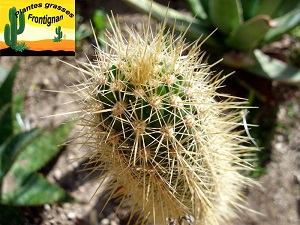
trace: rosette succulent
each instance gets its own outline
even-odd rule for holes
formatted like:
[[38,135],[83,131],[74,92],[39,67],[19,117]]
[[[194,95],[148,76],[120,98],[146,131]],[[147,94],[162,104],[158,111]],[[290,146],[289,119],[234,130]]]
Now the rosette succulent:
[[223,63],[224,65],[245,70],[253,74],[274,80],[299,83],[300,79],[300,69],[265,54],[260,48],[279,39],[293,29],[300,26],[300,1],[296,0],[186,0],[189,7],[191,15],[172,9],[166,7],[150,0],[122,0],[141,11],[148,13],[152,9],[154,18],[162,22],[166,14],[168,14],[168,19],[167,24],[172,27],[176,20],[176,29],[180,31],[186,30],[189,25],[190,29],[187,32],[187,36],[192,39],[196,39],[200,37],[206,38],[215,30],[215,34],[206,41],[204,46],[209,53],[216,58],[224,58]]
[[168,224],[172,221],[186,219],[195,224],[222,224],[236,216],[237,210],[242,208],[242,188],[251,181],[239,172],[251,168],[248,163],[241,158],[252,153],[253,149],[244,145],[250,139],[242,134],[240,109],[245,107],[245,100],[216,92],[223,80],[218,73],[211,72],[212,65],[207,64],[201,51],[199,40],[191,44],[185,43],[183,36],[174,36],[174,30],[165,31],[165,22],[153,32],[148,22],[142,34],[128,27],[128,40],[122,35],[115,19],[111,22],[112,32],[108,34],[105,49],[95,48],[96,60],[87,63],[79,62],[79,66],[73,66],[81,72],[83,77],[75,87],[74,94],[80,96],[78,100],[83,106],[80,124],[84,127],[79,138],[86,137],[84,144],[90,148],[86,156],[90,160],[89,164],[92,171],[107,171],[102,177],[111,179],[107,187],[109,199],[119,197],[121,204],[126,198],[131,200],[130,217],[133,223],[133,215],[140,215],[135,224]]

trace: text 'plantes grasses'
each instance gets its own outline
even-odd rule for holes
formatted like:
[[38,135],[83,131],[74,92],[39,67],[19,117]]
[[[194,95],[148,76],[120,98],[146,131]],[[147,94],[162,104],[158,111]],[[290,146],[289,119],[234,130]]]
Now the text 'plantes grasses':
[[185,43],[183,37],[174,35],[174,30],[165,31],[165,22],[153,33],[149,23],[141,35],[128,27],[128,39],[124,38],[114,18],[111,23],[112,34],[107,35],[107,42],[103,51],[99,46],[95,50],[97,59],[93,62],[79,62],[77,69],[83,74],[73,93],[79,96],[78,100],[83,106],[80,124],[85,128],[79,136],[86,136],[85,144],[91,148],[87,155],[92,170],[109,171],[102,176],[111,180],[107,188],[110,192],[110,198],[119,197],[121,204],[126,197],[132,202],[130,213],[140,215],[136,223],[168,224],[172,220],[179,218],[193,218],[195,224],[222,224],[236,216],[236,210],[241,209],[242,189],[250,180],[239,173],[240,170],[252,169],[241,157],[252,154],[253,149],[243,145],[250,139],[241,135],[239,130],[241,117],[238,109],[245,108],[245,102],[241,99],[218,93],[216,91],[224,79],[218,74],[214,74],[210,71],[212,66],[207,64],[203,59],[204,54],[200,50],[199,40],[191,44]]

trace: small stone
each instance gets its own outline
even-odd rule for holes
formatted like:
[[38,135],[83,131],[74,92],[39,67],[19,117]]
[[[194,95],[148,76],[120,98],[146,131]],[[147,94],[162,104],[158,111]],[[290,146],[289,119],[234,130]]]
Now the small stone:
[[120,224],[120,220],[116,215],[115,218],[113,220],[116,224]]
[[60,179],[62,176],[62,172],[58,169],[57,168],[54,172],[54,177],[56,180],[60,180]]
[[69,212],[67,215],[68,220],[74,220],[76,217],[76,213],[74,212]]
[[112,220],[110,223],[110,225],[118,225],[116,221]]
[[86,192],[85,187],[83,186],[81,186],[78,188],[79,192],[83,193]]
[[277,138],[278,142],[284,142],[284,136],[282,135],[278,135]]
[[277,152],[282,154],[287,152],[288,150],[284,144],[285,143],[280,142],[278,143],[276,143],[275,146],[274,146],[277,151]]
[[42,83],[39,85],[42,87],[48,87],[51,83],[49,79],[45,78],[46,79],[43,79]]
[[105,218],[103,219],[102,219],[100,224],[103,225],[109,225],[110,223],[109,219]]
[[79,162],[77,161],[75,161],[70,164],[74,167],[72,168],[75,168],[79,167]]
[[51,210],[51,206],[48,204],[46,204],[45,203],[44,208],[46,211],[50,211]]
[[293,174],[295,183],[300,184],[300,172],[294,172]]

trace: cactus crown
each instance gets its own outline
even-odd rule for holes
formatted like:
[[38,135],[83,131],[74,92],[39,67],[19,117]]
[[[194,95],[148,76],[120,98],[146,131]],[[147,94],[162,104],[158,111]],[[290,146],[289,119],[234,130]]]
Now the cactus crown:
[[[204,54],[201,53],[199,40],[191,44],[185,44],[183,36],[176,37],[172,29],[165,33],[165,22],[153,33],[149,24],[141,35],[134,30],[127,28],[129,39],[125,39],[113,17],[112,25],[112,33],[107,35],[106,49],[96,48],[96,62],[78,63],[82,66],[76,67],[83,75],[83,81],[78,84],[74,93],[80,96],[79,101],[83,104],[82,117],[82,124],[86,129],[87,144],[92,146],[92,152],[88,153],[93,170],[106,170],[112,179],[108,188],[111,192],[111,197],[131,198],[132,203],[131,214],[140,213],[139,223],[152,222],[156,224],[167,224],[169,218],[180,218],[186,215],[192,216],[197,224],[219,224],[235,216],[235,210],[240,205],[241,189],[248,180],[237,171],[248,167],[247,163],[239,158],[246,152],[254,150],[241,145],[248,140],[235,130],[239,125],[240,118],[238,108],[243,108],[246,103],[236,98],[215,92],[224,78],[210,72],[211,67],[203,59]],[[216,101],[216,97],[223,97],[224,101]]]

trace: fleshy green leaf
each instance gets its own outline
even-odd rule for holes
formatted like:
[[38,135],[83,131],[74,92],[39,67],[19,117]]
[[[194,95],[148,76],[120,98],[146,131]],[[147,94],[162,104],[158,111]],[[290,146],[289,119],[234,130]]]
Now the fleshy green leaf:
[[105,28],[106,13],[102,10],[97,9],[94,13],[93,18],[93,23],[97,30],[101,30]]
[[[267,15],[271,16],[272,19],[275,12],[276,12],[283,0],[268,0],[263,0],[259,6],[258,10],[257,11],[256,15]],[[284,0],[284,1],[288,1],[286,0]]]
[[12,105],[10,104],[8,104],[6,105],[1,108],[0,109],[0,124],[2,124],[6,122],[6,115],[9,113],[7,112],[11,112],[12,108],[11,110]]
[[12,118],[13,120],[12,109],[12,105],[13,104],[9,103],[0,108],[0,145],[4,143],[6,141],[12,136],[13,132],[13,123]]
[[[154,2],[152,4],[152,11],[151,8],[151,2],[148,0],[123,0],[123,1],[136,8],[136,9],[148,14],[151,11],[153,18],[159,21],[164,21],[167,14],[168,18],[166,22],[169,27],[173,27],[175,22],[176,29],[184,33],[188,27],[187,35],[194,39],[198,39],[201,35],[203,40],[211,34],[213,30],[209,26],[199,19],[190,17],[179,12],[173,9],[171,9]],[[205,43],[206,45],[215,47],[219,48],[219,41],[212,35]]]
[[196,17],[200,19],[205,20],[208,18],[207,14],[204,9],[202,5],[200,0],[187,0],[187,2],[189,6],[190,9]]
[[213,25],[220,30],[223,34],[228,34],[239,27],[243,22],[242,13],[242,9],[239,0],[210,0],[209,3],[209,17]]
[[209,0],[198,0],[200,1],[203,8],[207,15],[208,11],[208,4]]
[[0,87],[3,81],[4,81],[7,76],[7,72],[8,73],[5,69],[0,66]]
[[300,3],[300,1],[298,0],[284,0],[278,8],[274,15],[273,14],[273,18],[279,17],[284,15],[288,13],[294,9],[298,7],[299,7]]
[[1,95],[0,102],[0,108],[7,104],[11,102],[12,98],[12,93],[14,82],[15,76],[16,78],[16,73],[18,69],[20,60],[18,60],[13,66],[9,73],[8,74],[6,78],[2,84],[0,88],[0,97]]
[[36,173],[31,173],[25,170],[20,170],[14,178],[16,182],[15,182],[13,187],[11,187],[12,191],[4,193],[2,196],[2,204],[9,204],[17,206],[28,206],[57,203],[68,202],[74,202],[75,200],[71,197],[62,189],[48,182],[45,178],[40,175]]
[[300,24],[300,4],[298,4],[298,6],[294,9],[288,13],[284,15],[273,20],[272,20],[276,25],[276,26],[269,30],[266,34],[263,40],[263,44],[271,42],[280,37],[284,34],[288,32],[297,26],[299,26]]
[[39,170],[43,167],[54,157],[58,154],[61,149],[59,145],[63,144],[70,132],[73,127],[72,123],[68,123],[60,126],[53,131],[47,132],[42,135],[38,138],[34,140],[28,145],[24,149],[18,156],[13,166],[12,170],[16,173],[20,170],[25,170],[33,172]]
[[[2,84],[0,88],[0,109],[12,103],[13,89],[14,82],[19,65],[19,59],[13,66],[11,70]],[[2,116],[0,127],[1,134],[0,137],[0,144],[4,142],[7,139],[13,134],[13,124],[12,109],[13,108],[9,107]]]
[[271,27],[270,22],[270,17],[268,16],[257,16],[244,23],[246,24],[241,25],[225,42],[227,45],[235,49],[244,51],[248,51],[252,50],[256,47],[257,47],[261,40]]
[[13,164],[15,160],[18,155],[27,144],[39,135],[42,131],[41,129],[32,129],[32,130],[21,133],[14,136],[9,140],[1,145],[0,148],[0,181],[2,180],[5,175],[9,170]]
[[294,67],[288,65],[283,62],[276,59],[272,58],[265,54],[260,50],[259,51],[258,49],[254,51],[254,54],[256,62],[254,65],[246,67],[245,69],[255,74],[269,79],[274,80],[282,81],[292,83],[300,82],[300,70]]
[[243,11],[243,16],[245,20],[247,20],[255,16],[258,9],[262,1],[263,0],[241,0],[241,3]]

